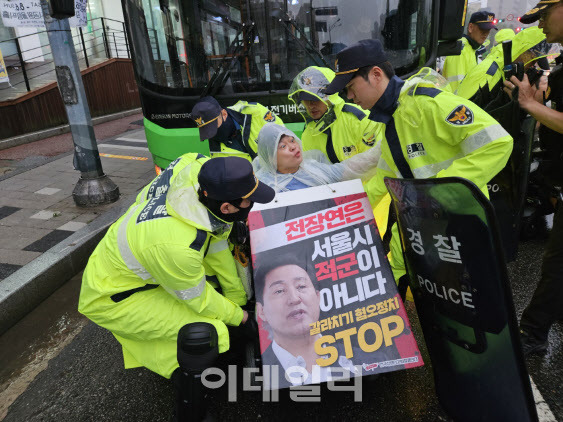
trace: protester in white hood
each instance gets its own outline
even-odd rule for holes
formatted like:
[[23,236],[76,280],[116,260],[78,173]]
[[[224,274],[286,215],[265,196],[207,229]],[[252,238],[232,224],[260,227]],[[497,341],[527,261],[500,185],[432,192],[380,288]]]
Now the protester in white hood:
[[321,151],[314,150],[303,152],[301,141],[292,131],[279,125],[268,123],[260,131],[258,137],[258,155],[253,162],[253,166],[258,179],[271,187],[277,192],[281,192],[301,189],[358,178],[365,182],[375,175],[376,169],[381,153],[379,144],[364,153],[358,154],[340,163],[331,164]]

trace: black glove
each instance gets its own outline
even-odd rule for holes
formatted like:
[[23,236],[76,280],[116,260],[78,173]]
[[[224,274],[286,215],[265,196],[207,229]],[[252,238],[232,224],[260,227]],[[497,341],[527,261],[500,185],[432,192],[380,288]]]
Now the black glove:
[[254,315],[249,313],[247,321],[239,326],[242,335],[249,340],[255,341],[258,337],[258,325],[255,319]]
[[248,240],[249,234],[248,228],[245,222],[239,221],[235,221],[229,236],[229,241],[234,245],[242,245]]

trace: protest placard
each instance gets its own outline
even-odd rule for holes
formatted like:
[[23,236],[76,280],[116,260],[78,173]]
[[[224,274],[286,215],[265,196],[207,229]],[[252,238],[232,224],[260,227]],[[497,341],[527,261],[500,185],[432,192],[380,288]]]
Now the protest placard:
[[7,70],[3,57],[1,50],[0,51],[0,83],[2,83],[9,82],[9,78]]
[[249,216],[249,221],[256,302],[263,365],[278,366],[279,387],[328,381],[347,373],[353,376],[367,375],[421,366],[423,362],[411,331],[410,324],[396,287],[390,267],[385,256],[370,204],[359,180],[278,194],[273,202],[263,205],[256,204]]

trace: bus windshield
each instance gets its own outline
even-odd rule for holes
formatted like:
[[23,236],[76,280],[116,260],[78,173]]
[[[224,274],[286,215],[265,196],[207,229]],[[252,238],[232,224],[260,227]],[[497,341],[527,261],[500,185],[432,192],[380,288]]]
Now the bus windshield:
[[390,60],[399,75],[407,74],[428,61],[431,41],[432,0],[200,0],[124,0],[137,72],[141,86],[154,92],[174,96],[222,95],[235,96],[259,92],[288,91],[293,78],[305,67],[313,65],[334,68],[336,53],[363,38],[380,39],[389,53]]

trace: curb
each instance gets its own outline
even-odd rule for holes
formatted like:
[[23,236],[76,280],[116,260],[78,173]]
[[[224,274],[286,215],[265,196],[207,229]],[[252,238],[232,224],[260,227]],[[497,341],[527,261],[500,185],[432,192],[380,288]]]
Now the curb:
[[53,247],[0,282],[0,336],[36,307],[56,290],[78,273],[83,270],[91,254],[108,229],[128,208],[135,199],[136,193],[126,197],[122,203],[101,215],[90,224],[83,228]]
[[[25,144],[66,133],[70,132],[70,127],[68,124],[26,134],[6,139],[0,140],[0,150],[6,149]],[[92,118],[92,124],[95,125],[115,120],[143,112],[141,108],[133,109],[94,118]]]

